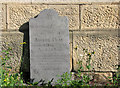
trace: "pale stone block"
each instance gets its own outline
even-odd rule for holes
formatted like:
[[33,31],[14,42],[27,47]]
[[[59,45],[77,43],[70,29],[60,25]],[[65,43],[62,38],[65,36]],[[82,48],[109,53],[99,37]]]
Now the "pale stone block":
[[4,4],[0,4],[0,31],[7,29],[6,28],[6,6]]
[[37,2],[42,3],[80,3],[87,2],[85,3],[90,2],[119,2],[119,0],[32,0],[32,3],[36,3],[34,2],[39,3]]
[[0,0],[1,3],[9,3],[13,2],[20,3],[32,3],[30,2],[35,3],[84,3],[97,2],[119,2],[119,0]]
[[8,20],[7,18],[8,24],[8,30],[14,30],[18,29],[25,23],[29,21],[29,19],[34,17],[39,14],[39,12],[47,8],[47,6],[45,5],[8,5],[8,9],[7,7],[8,11],[8,18],[7,16]]
[[49,9],[54,9],[60,14],[58,15],[64,16],[68,16],[69,20],[69,26],[70,30],[74,30],[79,29],[79,5],[47,5],[49,6],[45,5],[8,5],[8,18],[7,16],[8,20],[7,18],[8,22],[8,30],[15,30],[20,28],[20,26],[29,21],[29,19],[34,17],[40,13],[40,11],[41,11],[48,8]]
[[72,39],[73,35],[72,34],[74,33],[70,32],[69,33],[69,38],[70,42],[69,40],[70,53],[70,72],[72,69],[72,46],[73,44]]
[[59,14],[60,15],[79,15],[79,5],[48,5],[48,9],[55,9]]
[[[92,85],[96,85],[94,84],[101,85],[102,83],[102,86],[108,84],[106,83],[110,83],[109,79],[110,80],[113,80],[113,73],[111,72],[81,72],[81,76],[85,75],[88,75],[89,76],[91,81],[89,82],[91,86]],[[79,80],[83,78],[81,77],[80,78],[76,76],[79,74],[75,73],[74,73],[73,77],[75,78],[73,79],[79,79]]]
[[69,20],[69,29],[72,30],[79,30],[79,15],[73,15],[75,16],[71,15],[67,15],[67,16]]
[[87,54],[94,51],[95,53],[92,57],[90,64],[91,64],[91,69],[89,70],[102,71],[117,71],[117,66],[119,62],[117,61],[119,61],[118,56],[118,47],[117,47],[119,43],[118,42],[118,31],[114,31],[108,32],[110,31],[106,31],[100,32],[102,31],[98,31],[94,32],[73,32],[73,54],[74,66],[74,70],[76,70],[76,72],[79,66],[77,63],[78,61],[79,60],[83,62],[83,66],[85,71],[87,71],[86,64],[87,59],[88,61],[88,56],[87,58],[86,53],[83,52],[83,49],[88,49],[88,53]]
[[48,9],[54,9],[60,14],[58,15],[64,16],[68,16],[69,20],[69,26],[70,30],[78,30],[79,28],[79,5],[48,5]]
[[110,72],[103,73],[101,72],[102,73],[95,72],[93,76],[93,80],[97,82],[98,83],[107,84],[107,82],[111,82],[108,80],[113,80],[113,74]]
[[81,28],[82,30],[87,29],[116,29],[120,27],[120,23],[119,10],[119,5],[85,5],[81,6]]
[[27,3],[32,1],[30,0],[0,0],[1,3],[12,3],[10,2],[14,3],[12,2],[19,3]]
[[2,4],[0,4],[0,31],[2,28]]
[[[9,57],[11,57],[10,60],[9,59],[6,63],[6,65],[8,65],[12,67],[12,72],[19,72],[21,65],[21,59],[22,55],[23,51],[22,53],[23,45],[20,44],[23,43],[23,33],[17,32],[2,32],[0,33],[2,34],[0,38],[1,42],[0,40],[1,50],[7,50],[8,48],[12,48],[12,51],[9,52],[11,56]],[[3,53],[2,54],[3,56]]]

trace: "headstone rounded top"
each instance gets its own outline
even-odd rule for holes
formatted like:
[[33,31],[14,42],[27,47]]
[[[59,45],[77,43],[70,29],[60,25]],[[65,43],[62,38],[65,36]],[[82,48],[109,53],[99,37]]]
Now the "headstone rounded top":
[[[43,27],[46,28],[46,27],[50,29],[48,30],[50,30],[56,27],[63,29],[65,29],[69,27],[68,24],[68,18],[65,16],[59,16],[57,12],[55,10],[51,9],[46,9],[42,11],[41,11],[39,15],[37,17],[30,19],[29,26],[31,24],[35,24],[37,26]],[[31,25],[33,26],[35,26],[33,25]],[[61,26],[62,25],[64,26]]]
[[51,9],[44,9],[44,10],[40,12],[40,14],[35,18],[42,18],[47,17],[47,19],[51,18],[58,17],[58,14],[55,10]]

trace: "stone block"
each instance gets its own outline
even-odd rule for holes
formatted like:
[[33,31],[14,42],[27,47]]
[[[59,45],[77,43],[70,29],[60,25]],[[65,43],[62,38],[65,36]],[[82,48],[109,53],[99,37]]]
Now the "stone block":
[[14,3],[12,2],[19,3],[84,3],[97,2],[119,2],[119,0],[0,0],[1,3]]
[[[23,45],[20,44],[23,43],[23,33],[17,32],[3,32],[0,34],[2,34],[0,38],[1,42],[0,40],[1,50],[7,50],[8,48],[12,48],[12,51],[9,52],[11,56],[9,57],[11,57],[10,60],[9,59],[6,63],[6,65],[8,65],[12,67],[12,72],[19,72],[21,65],[21,61],[22,55],[23,51],[22,53]],[[4,54],[2,53],[3,58],[4,56]]]
[[74,30],[79,29],[79,5],[48,5],[48,9],[54,9],[60,14],[58,15],[64,16],[68,16],[69,20],[69,26],[70,30]]
[[6,6],[4,4],[0,4],[0,31],[2,31],[6,29]]
[[73,15],[75,16],[69,15],[67,16],[69,20],[69,30],[79,30],[79,15]]
[[111,72],[81,72],[81,77],[80,79],[77,75],[79,74],[74,72],[73,75],[74,73],[73,78],[74,80],[79,79],[79,80],[84,76],[82,75],[86,75],[90,77],[90,81],[89,84],[93,86],[94,85],[96,84],[98,87],[98,85],[102,86],[112,82],[109,81],[112,80],[113,82],[113,73]]
[[45,5],[27,5],[17,4],[19,5],[12,4],[14,5],[8,4],[7,8],[8,6],[7,10],[8,8],[8,18],[7,16],[8,20],[7,18],[8,24],[8,30],[16,30],[17,28],[17,30],[23,25],[27,22],[29,21],[29,19],[34,17],[38,15],[40,12],[41,11],[47,8],[47,6]]
[[32,0],[32,3],[78,3],[76,4],[81,3],[85,3],[98,2],[119,2],[119,0]]
[[0,4],[0,31],[2,28],[2,4]]
[[40,12],[41,11],[48,8],[49,9],[54,9],[60,14],[58,15],[64,16],[68,16],[69,20],[69,26],[70,30],[74,30],[79,29],[79,5],[24,5],[20,4],[22,5],[17,4],[19,5],[12,4],[14,5],[9,5],[8,3],[8,9],[7,7],[8,11],[8,18],[7,16],[8,20],[7,18],[8,24],[8,30],[15,30],[20,28],[20,26],[21,26],[25,23],[29,21],[29,19],[34,17],[38,15]]
[[32,1],[30,0],[0,0],[1,3],[14,3],[12,2],[19,3],[28,3]]
[[[80,65],[77,64],[78,60],[82,61],[83,63],[84,71],[88,71],[86,67],[86,63],[88,63],[85,61],[88,61],[88,57],[87,54],[93,52],[94,50],[95,54],[90,58],[92,58],[90,62],[91,66],[91,69],[89,70],[102,71],[118,71],[116,70],[117,68],[118,63],[119,65],[118,60],[119,62],[118,55],[118,31],[97,31],[89,32],[85,31],[87,32],[81,31],[83,32],[73,32],[73,54],[74,66],[74,70],[76,70],[77,72],[77,70]],[[84,49],[88,49],[88,52],[86,53],[82,50]]]
[[97,72],[93,74],[93,80],[97,82],[96,83],[106,84],[110,81],[108,80],[113,80],[112,77],[113,79],[113,74],[111,72],[103,73],[102,72],[100,73]]
[[48,10],[50,8],[51,9],[55,9],[59,14],[60,15],[79,15],[79,5],[48,5]]
[[69,32],[69,43],[70,55],[70,72],[72,69],[72,44],[73,46],[72,37],[72,32]]
[[118,29],[120,26],[120,20],[119,9],[119,5],[84,5],[82,6],[81,7],[81,28],[82,30],[87,29],[104,29],[102,30],[107,29],[105,30],[114,29]]

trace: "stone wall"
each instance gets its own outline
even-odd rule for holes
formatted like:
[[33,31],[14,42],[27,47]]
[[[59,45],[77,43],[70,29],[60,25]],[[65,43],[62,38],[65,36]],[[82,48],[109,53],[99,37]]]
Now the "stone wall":
[[[103,2],[99,0],[98,2],[95,2],[95,0],[92,0],[92,2],[86,1],[88,0],[79,2],[78,0],[69,2],[68,1],[64,1],[53,3],[53,0],[49,1],[36,0],[25,0],[25,3],[22,2],[22,0],[8,1],[0,0],[1,1],[0,8],[0,43],[1,50],[9,48],[7,47],[12,47],[14,53],[14,57],[12,57],[9,65],[10,65],[14,68],[13,71],[17,72],[21,69],[25,72],[29,72],[29,23],[29,19],[34,17],[38,15],[42,10],[47,9],[54,9],[58,12],[60,16],[67,16],[69,19],[70,44],[70,55],[71,71],[77,71],[78,67],[79,67],[77,63],[78,59],[83,61],[83,66],[85,67],[86,62],[86,58],[83,58],[84,54],[83,49],[88,49],[89,52],[95,51],[95,53],[92,57],[91,62],[92,67],[91,71],[95,71],[96,72],[94,73],[99,75],[99,79],[106,79],[106,76],[112,76],[113,73],[117,71],[117,67],[120,63],[119,57],[118,59],[119,46],[119,42],[120,14],[120,4],[117,0],[113,2],[112,1],[108,2]],[[86,68],[82,71],[88,71]],[[26,42],[26,45],[21,43]],[[20,63],[21,61],[22,59],[22,63]],[[38,2],[39,1],[39,3],[35,3]]]

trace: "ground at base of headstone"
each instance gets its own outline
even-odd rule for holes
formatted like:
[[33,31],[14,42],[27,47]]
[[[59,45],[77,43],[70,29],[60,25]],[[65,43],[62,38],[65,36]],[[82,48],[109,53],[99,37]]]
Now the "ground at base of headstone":
[[[88,87],[92,88],[96,87],[94,88],[100,88],[98,87],[102,88],[106,87],[104,88],[118,88],[119,86],[111,83],[109,82],[103,82],[99,83],[97,82],[91,81],[90,80],[89,85],[77,85],[79,86],[76,85],[68,86],[70,85],[66,86],[58,85],[54,85],[46,83],[44,84],[40,84],[36,82],[37,83],[30,83],[32,84],[28,83],[23,83],[23,86],[32,86],[40,88],[44,88],[44,87],[48,88],[46,87],[51,88],[62,88],[60,87],[65,88],[67,88],[65,87],[70,88],[74,88],[78,87],[78,86],[82,88],[88,88]],[[21,86],[21,85],[20,84],[20,86]]]
[[95,74],[93,79],[92,77],[87,83],[87,84],[84,83],[84,81],[83,79],[82,81],[83,77],[82,78],[80,77],[76,77],[78,76],[74,73],[76,72],[72,72],[72,77],[69,78],[69,74],[67,73],[63,75],[61,75],[61,79],[63,80],[59,81],[59,85],[52,85],[52,81],[54,80],[51,80],[47,83],[43,83],[45,82],[41,80],[37,82],[33,83],[32,80],[28,80],[29,82],[24,83],[23,86],[37,86],[41,88],[42,87],[50,87],[48,88],[53,87],[54,88],[55,87],[59,88],[60,87],[65,87],[64,84],[65,84],[65,80],[67,80],[66,83],[70,81],[71,81],[70,86],[68,84],[67,87],[74,88],[78,86],[84,86],[88,85],[86,86],[92,87],[96,86],[101,88],[101,86],[108,86],[106,87],[110,88],[108,87],[117,88],[119,83],[117,84],[118,83],[114,83],[119,80],[114,80],[114,82],[109,81],[104,81],[103,83],[103,80],[100,81],[99,77],[95,77]]
[[[105,86],[102,84],[98,84],[100,85],[96,84],[96,86],[74,86],[76,87],[72,86],[40,86],[30,85],[24,84],[23,86],[19,86],[9,87],[7,88],[119,88],[120,86]],[[8,87],[4,87],[2,88],[6,88]]]

